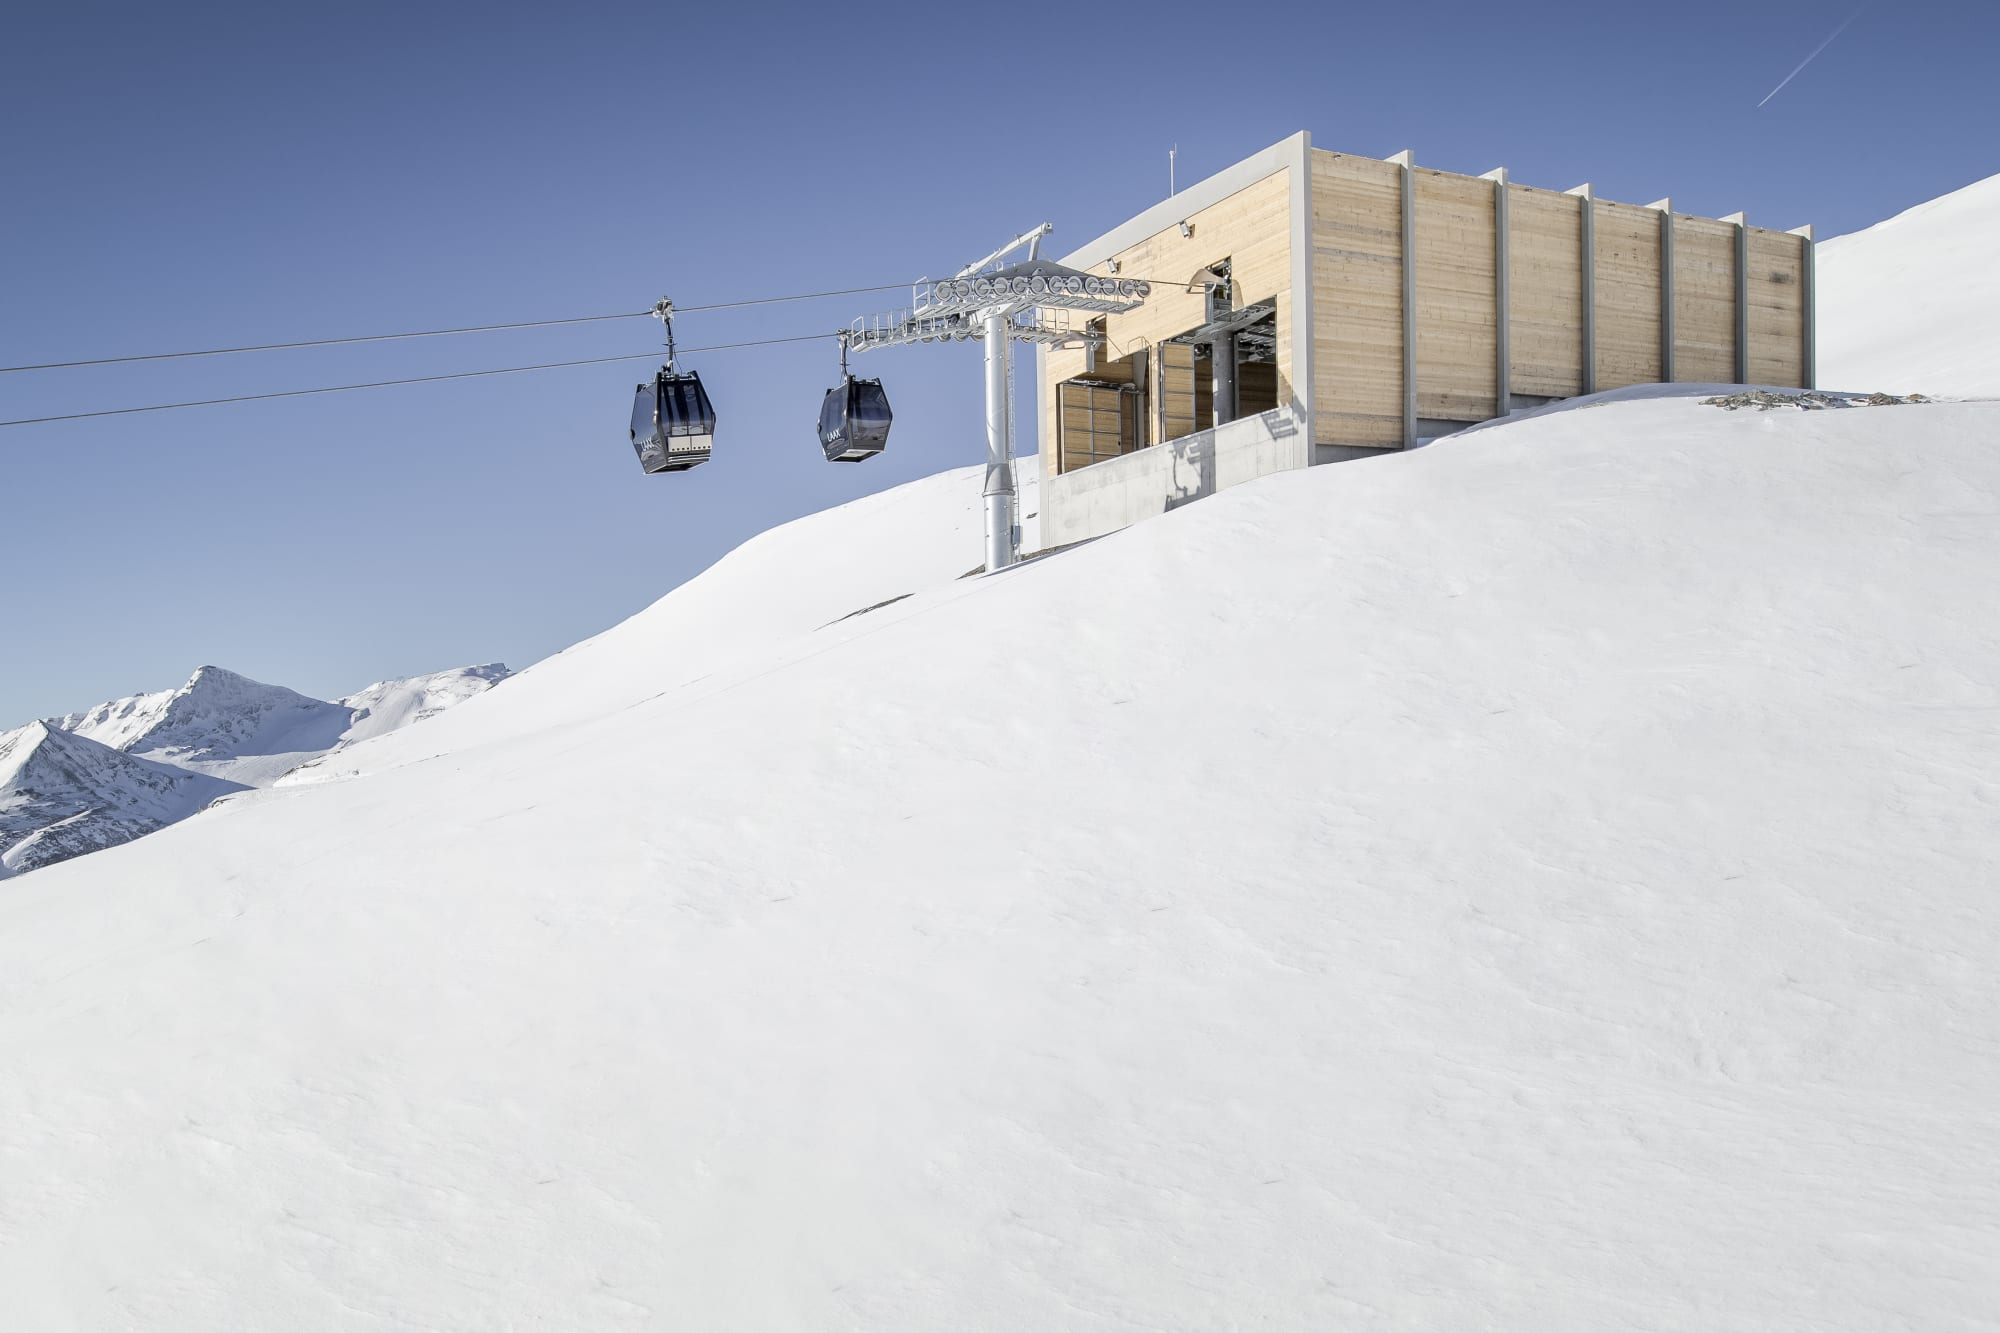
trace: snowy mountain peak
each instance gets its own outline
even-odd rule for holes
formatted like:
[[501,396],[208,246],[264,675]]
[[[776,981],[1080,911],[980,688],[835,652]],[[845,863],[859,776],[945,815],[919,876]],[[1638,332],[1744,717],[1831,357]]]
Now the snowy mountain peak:
[[493,663],[380,682],[340,701],[321,700],[210,664],[198,667],[178,689],[135,695],[0,734],[0,851],[9,874],[124,842],[194,813],[219,794],[271,785],[289,772],[352,743],[422,721],[508,678],[508,667]]
[[43,722],[37,721],[0,734],[0,786],[12,781],[51,734],[51,729]]
[[237,784],[131,756],[39,721],[0,735],[0,878],[122,843],[185,817],[219,796],[242,788]]
[[20,792],[34,787],[51,785],[66,779],[77,765],[94,762],[100,752],[114,754],[118,753],[93,741],[68,734],[40,720],[0,735],[0,787],[10,792]]
[[119,749],[256,786],[265,785],[285,771],[339,743],[353,716],[350,709],[279,686],[268,685],[211,664],[199,668],[182,687],[151,708],[149,717],[131,716],[121,730]]
[[163,721],[194,716],[206,710],[266,710],[285,707],[326,708],[329,704],[285,687],[266,684],[218,666],[204,665],[195,670],[184,685],[174,692],[164,712]]

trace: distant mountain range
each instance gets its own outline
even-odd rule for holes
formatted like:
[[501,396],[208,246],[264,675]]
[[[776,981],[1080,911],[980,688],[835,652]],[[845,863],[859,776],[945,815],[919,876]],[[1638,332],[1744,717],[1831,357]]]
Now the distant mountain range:
[[360,741],[424,720],[497,684],[511,674],[503,664],[487,664],[377,683],[351,696],[328,702],[211,666],[202,666],[179,688],[123,698],[0,733],[0,879],[123,843],[193,815],[221,796],[271,785],[298,767]]

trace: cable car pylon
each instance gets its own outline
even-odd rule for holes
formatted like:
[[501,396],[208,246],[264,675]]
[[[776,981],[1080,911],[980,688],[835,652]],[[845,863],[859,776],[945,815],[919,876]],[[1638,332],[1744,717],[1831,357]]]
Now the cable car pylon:
[[[857,319],[843,337],[843,353],[919,342],[982,341],[985,353],[987,456],[984,480],[987,572],[996,572],[1018,561],[1020,539],[1012,452],[1011,345],[1015,340],[1057,346],[1102,342],[1104,337],[1084,327],[1072,327],[1069,313],[1120,314],[1138,308],[1150,295],[1151,285],[1141,280],[1102,278],[1038,258],[1040,239],[1054,229],[1045,222],[946,279],[920,281],[913,289],[911,307],[886,315]],[[1026,245],[1026,260],[1009,266],[1002,262]]]
[[[920,281],[913,286],[911,306],[891,314],[859,318],[840,334],[842,381],[822,401],[818,434],[827,460],[854,463],[883,452],[893,418],[880,379],[859,379],[848,370],[848,353],[918,342],[982,341],[985,355],[987,457],[983,485],[987,573],[1006,568],[1019,560],[1018,490],[1014,473],[1011,345],[1015,340],[1060,347],[1107,342],[1107,334],[1071,324],[1072,312],[1111,315],[1134,311],[1150,297],[1151,285],[1143,280],[1096,276],[1039,258],[1040,240],[1054,229],[1046,221],[946,279]],[[673,302],[663,296],[653,312],[665,325],[668,357],[653,382],[636,386],[630,437],[645,473],[685,471],[710,459],[716,415],[696,373],[679,369],[674,357]],[[1012,265],[1003,262],[1025,245],[1026,259]]]

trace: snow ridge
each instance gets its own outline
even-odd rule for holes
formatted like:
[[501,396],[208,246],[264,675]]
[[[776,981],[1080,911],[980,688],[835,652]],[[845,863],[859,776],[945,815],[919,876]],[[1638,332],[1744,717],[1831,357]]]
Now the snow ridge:
[[353,720],[353,710],[337,703],[311,698],[286,688],[262,683],[209,664],[201,667],[161,706],[154,722],[121,748],[133,753],[255,786],[265,785],[304,760],[336,746]]
[[342,746],[389,732],[432,717],[487,690],[512,674],[504,664],[489,663],[415,677],[379,682],[336,702],[351,711],[351,721],[342,737]]
[[272,785],[297,767],[354,743],[423,721],[496,685],[511,674],[503,664],[494,663],[382,682],[339,701],[321,700],[211,665],[201,666],[179,689],[138,694],[0,734],[0,872],[16,874],[141,837],[200,811],[220,796]]
[[1819,308],[1819,382],[1842,389],[1874,389],[1963,397],[2000,397],[2000,350],[1993,330],[2000,319],[2000,266],[1991,262],[1991,238],[2000,232],[2000,174],[1925,203],[1860,232],[1830,239],[1817,246]]
[[239,784],[132,756],[90,739],[37,722],[0,735],[0,876],[17,874],[137,838],[191,815],[218,797],[244,788]]

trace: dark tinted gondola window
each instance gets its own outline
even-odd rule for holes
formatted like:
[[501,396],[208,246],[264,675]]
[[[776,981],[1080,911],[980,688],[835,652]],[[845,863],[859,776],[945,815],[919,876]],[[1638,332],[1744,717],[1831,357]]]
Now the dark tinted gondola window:
[[824,444],[831,444],[840,441],[844,435],[844,411],[848,394],[847,385],[828,391],[823,400],[819,423],[819,433]]
[[654,433],[656,400],[655,385],[651,382],[637,386],[631,422],[631,432],[635,442],[643,441]]
[[712,436],[715,422],[712,409],[696,375],[690,374],[666,377],[662,385],[661,396],[662,421],[671,436]]
[[851,390],[850,418],[857,431],[881,431],[886,433],[891,417],[886,395],[879,381],[854,381]]

